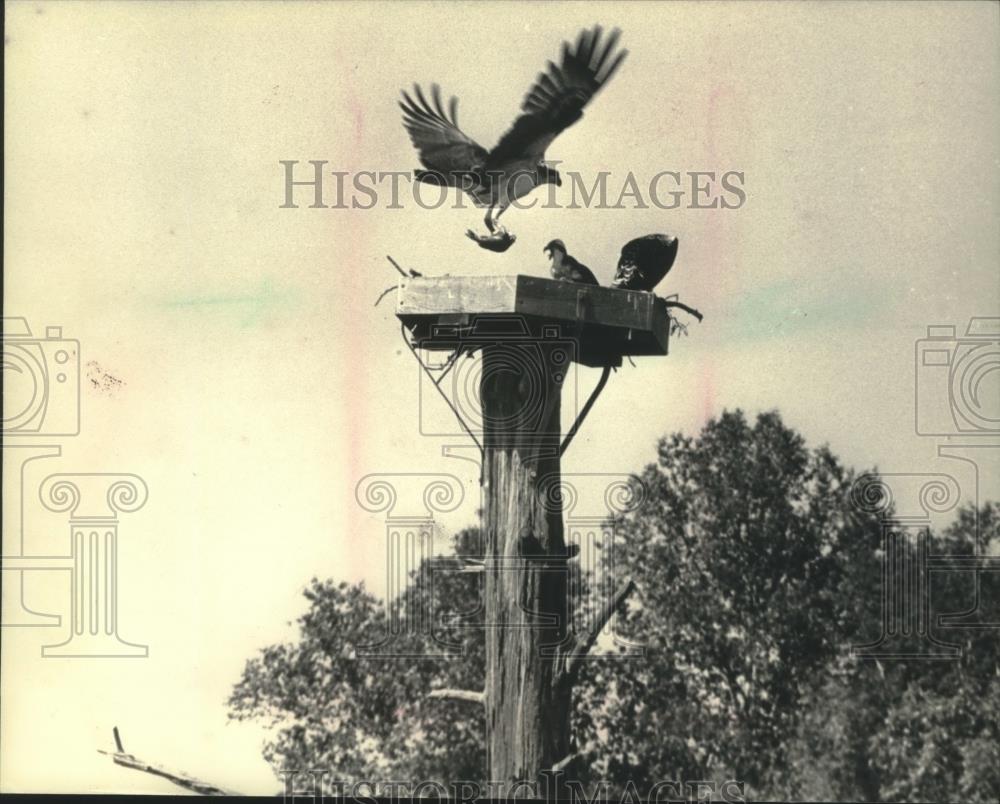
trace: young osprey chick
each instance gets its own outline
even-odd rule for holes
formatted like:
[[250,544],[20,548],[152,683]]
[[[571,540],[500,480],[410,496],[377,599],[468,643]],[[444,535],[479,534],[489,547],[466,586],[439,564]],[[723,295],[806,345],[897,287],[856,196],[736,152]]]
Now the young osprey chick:
[[550,270],[552,277],[558,280],[569,281],[585,284],[600,285],[595,276],[588,267],[584,265],[567,253],[566,247],[563,241],[556,239],[548,243],[542,251],[551,259]]

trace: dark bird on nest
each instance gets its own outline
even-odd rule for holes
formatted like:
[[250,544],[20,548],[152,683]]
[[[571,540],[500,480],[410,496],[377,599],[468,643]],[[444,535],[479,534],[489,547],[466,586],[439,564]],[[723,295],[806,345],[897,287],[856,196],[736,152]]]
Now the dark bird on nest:
[[595,276],[589,268],[567,253],[566,247],[562,240],[555,239],[548,243],[543,250],[551,260],[550,270],[552,277],[558,280],[569,281],[585,284],[600,285]]
[[548,63],[523,101],[521,114],[492,150],[488,151],[462,132],[457,123],[457,98],[451,97],[446,113],[437,84],[431,86],[431,103],[418,85],[414,85],[415,99],[403,91],[403,122],[425,170],[415,170],[415,180],[440,186],[457,187],[470,195],[478,206],[487,208],[485,224],[490,234],[483,236],[467,233],[477,244],[495,251],[507,250],[515,238],[497,223],[507,206],[542,184],[562,185],[560,174],[545,164],[545,151],[557,135],[580,119],[587,104],[615,72],[627,54],[627,50],[615,51],[620,33],[616,28],[603,42],[601,26],[580,32],[574,45],[563,42],[560,64]]
[[622,249],[615,276],[610,286],[614,288],[637,291],[651,291],[669,272],[675,260],[678,248],[678,238],[663,234],[652,234],[630,240]]

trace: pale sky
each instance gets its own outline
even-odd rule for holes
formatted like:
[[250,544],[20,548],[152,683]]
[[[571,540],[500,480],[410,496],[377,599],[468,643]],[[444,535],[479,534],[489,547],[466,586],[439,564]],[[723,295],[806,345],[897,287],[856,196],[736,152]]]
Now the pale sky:
[[[429,274],[546,274],[542,245],[557,236],[606,283],[624,241],[661,230],[680,237],[679,257],[659,293],[676,293],[707,316],[663,358],[643,358],[617,372],[564,460],[564,472],[630,472],[653,460],[656,437],[677,430],[692,433],[725,408],[779,411],[816,446],[826,442],[849,465],[902,473],[953,472],[969,497],[970,472],[936,456],[940,440],[914,432],[915,344],[934,323],[965,328],[970,316],[1000,316],[1000,119],[1000,10],[992,3],[435,4],[7,2],[5,35],[5,315],[25,317],[36,336],[56,325],[81,348],[81,433],[34,441],[62,445],[62,456],[41,460],[26,474],[25,553],[68,553],[67,518],[43,511],[33,488],[56,471],[140,474],[150,488],[148,504],[119,522],[119,635],[150,647],[148,659],[41,659],[41,646],[65,640],[66,628],[3,629],[0,790],[23,792],[171,792],[170,784],[113,765],[95,749],[111,747],[111,727],[119,725],[128,751],[246,793],[272,793],[279,787],[260,755],[260,729],[226,722],[225,701],[247,658],[267,644],[295,636],[287,624],[303,611],[302,587],[315,574],[384,588],[384,524],[355,502],[355,484],[368,473],[453,473],[466,486],[467,501],[441,523],[445,533],[473,522],[478,490],[474,464],[442,456],[442,447],[462,441],[420,435],[418,368],[401,343],[391,297],[373,309],[374,298],[397,279],[384,254]],[[284,209],[283,160],[326,160],[329,171],[408,170],[419,166],[395,106],[399,90],[419,81],[458,96],[461,127],[489,149],[512,122],[535,76],[564,40],[596,22],[620,27],[629,58],[579,122],[556,140],[546,155],[589,178],[607,169],[616,188],[629,171],[646,180],[661,171],[741,171],[748,200],[739,210],[509,210],[503,218],[519,241],[503,256],[479,250],[462,233],[483,227],[478,209],[420,209],[404,194],[404,209],[308,209],[309,189],[298,193],[300,209]],[[36,611],[68,614],[68,573],[32,572],[24,592]],[[981,450],[982,495],[997,497],[997,451]],[[433,398],[424,414],[431,426],[450,426],[449,413]],[[4,554],[17,551],[17,525],[4,514]],[[582,398],[598,376],[586,368],[577,377]],[[4,473],[4,498],[17,494],[17,478]],[[983,393],[998,393],[995,370]]]

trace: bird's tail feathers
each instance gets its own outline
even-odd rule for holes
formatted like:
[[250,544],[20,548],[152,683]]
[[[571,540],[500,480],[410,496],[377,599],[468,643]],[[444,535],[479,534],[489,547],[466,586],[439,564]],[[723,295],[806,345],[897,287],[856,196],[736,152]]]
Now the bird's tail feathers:
[[441,185],[445,184],[444,177],[439,171],[418,169],[414,171],[414,180],[436,185]]

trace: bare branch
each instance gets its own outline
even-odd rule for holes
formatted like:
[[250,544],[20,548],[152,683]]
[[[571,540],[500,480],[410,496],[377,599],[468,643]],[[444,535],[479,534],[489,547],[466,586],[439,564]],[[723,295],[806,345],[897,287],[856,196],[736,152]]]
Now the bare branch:
[[572,683],[578,671],[581,661],[589,652],[613,614],[623,605],[625,601],[637,588],[634,580],[629,579],[626,583],[604,606],[597,614],[596,619],[591,629],[581,637],[577,637],[574,645],[568,653],[562,679],[566,683]]
[[387,259],[392,265],[404,278],[406,277],[415,278],[422,277],[421,273],[413,269],[403,270],[395,260],[390,255],[386,255]]
[[485,703],[485,696],[483,691],[476,691],[452,689],[437,689],[429,692],[427,698],[448,699],[458,700],[481,704]]
[[554,764],[551,769],[551,773],[557,773],[564,770],[578,757],[578,753],[571,753],[558,762]]
[[164,778],[176,785],[183,788],[202,795],[225,796],[234,796],[242,794],[226,790],[178,772],[171,771],[164,768],[139,759],[131,754],[125,753],[117,727],[113,727],[113,733],[117,749],[114,753],[98,749],[98,753],[104,754],[112,757],[113,761],[120,766],[140,771]]
[[664,303],[669,307],[675,307],[681,309],[695,317],[700,323],[704,317],[698,310],[678,301],[668,300]]
[[405,278],[407,275],[406,273],[392,257],[386,254],[387,259],[394,268]]
[[394,290],[397,290],[399,286],[397,285],[393,285],[383,291],[378,297],[375,302],[373,306],[378,306],[378,305],[384,297]]

